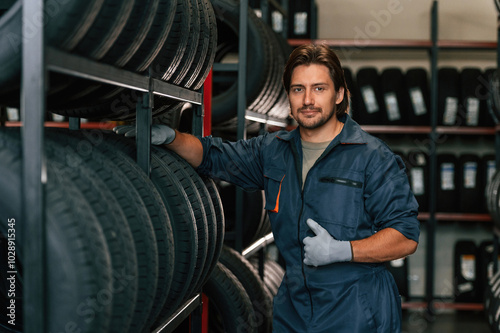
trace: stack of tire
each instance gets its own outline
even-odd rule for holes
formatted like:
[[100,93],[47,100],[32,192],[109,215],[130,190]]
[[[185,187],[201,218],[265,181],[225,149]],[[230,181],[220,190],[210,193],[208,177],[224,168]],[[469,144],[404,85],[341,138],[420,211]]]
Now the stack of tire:
[[[380,71],[373,67],[361,67],[354,76],[347,68],[347,76],[348,86],[351,92],[351,116],[359,123],[365,125],[397,125],[430,126],[430,91],[428,75],[426,69],[420,67],[410,68],[404,71],[400,68],[392,67],[386,68]],[[498,113],[494,114],[488,106],[490,97],[492,76],[497,75],[493,69],[484,70],[474,67],[467,67],[460,70],[453,67],[443,67],[438,69],[438,126],[462,126],[466,127],[487,126],[492,126],[494,120],[498,119]]]
[[[282,84],[282,75],[285,63],[291,51],[291,47],[281,35],[275,32],[249,8],[248,13],[248,45],[246,49],[247,66],[246,75],[246,109],[267,116],[285,120],[288,116],[289,112],[287,96]],[[237,126],[238,81],[236,73],[215,72],[214,76],[212,108],[212,121],[215,130],[234,130]],[[239,1],[233,0],[213,0],[219,34],[215,61],[219,63],[230,62],[239,57],[238,52],[239,19],[240,7]],[[247,120],[247,125],[255,124]]]
[[[47,45],[63,51],[155,78],[189,89],[196,90],[202,86],[212,66],[217,44],[217,28],[213,8],[209,0],[150,0],[146,1],[124,0],[71,0],[59,2],[46,1],[44,26]],[[63,116],[93,119],[135,120],[136,101],[143,95],[137,91],[50,72],[50,88],[47,93],[47,109]],[[22,37],[21,30],[22,0],[16,0],[0,18],[0,105],[19,106]],[[159,117],[163,114],[178,113],[184,103],[155,95],[153,117]],[[33,18],[34,22],[26,22],[36,31],[38,22]]]
[[[46,159],[45,210],[47,253],[47,319],[50,332],[63,331],[70,325],[81,332],[142,332],[154,327],[174,313],[183,302],[201,290],[217,264],[224,236],[224,217],[221,200],[212,179],[202,178],[187,163],[174,153],[158,148],[152,147],[150,179],[135,162],[136,150],[135,142],[108,131],[73,131],[58,129],[46,129],[45,155]],[[29,207],[22,207],[21,179],[22,157],[19,129],[1,128],[0,133],[0,219],[0,240],[1,252],[6,251],[7,221],[14,218],[22,224],[22,212]],[[18,233],[16,241],[18,295],[22,295],[22,269],[25,244],[22,233]],[[20,318],[12,328],[3,317],[0,322],[1,331],[22,332],[22,322]],[[7,297],[4,289],[0,294],[0,303],[6,307]],[[7,269],[3,260],[1,277],[5,282]],[[18,311],[22,313],[20,301]]]
[[[243,196],[242,219],[242,246],[245,248],[249,247],[250,245],[271,232],[271,227],[268,214],[265,208],[265,196],[264,191],[259,190],[255,191],[243,191]],[[235,233],[237,220],[236,215],[236,210],[239,209],[236,204],[236,186],[232,184],[222,181],[216,181],[224,209],[225,219],[225,228],[226,233]],[[226,239],[225,244],[235,247],[234,238],[239,236],[235,235],[232,239]]]
[[488,283],[486,287],[485,300],[484,299],[485,312],[489,325],[492,331],[497,333],[500,332],[500,271],[497,271],[488,281]]
[[277,293],[279,285],[284,275],[284,270],[273,260],[266,258],[264,262],[264,278],[259,277],[257,258],[247,259],[238,252],[228,246],[224,246],[220,256],[220,260],[204,290],[209,298],[209,328],[211,332],[253,332],[266,333],[272,331],[272,302]]

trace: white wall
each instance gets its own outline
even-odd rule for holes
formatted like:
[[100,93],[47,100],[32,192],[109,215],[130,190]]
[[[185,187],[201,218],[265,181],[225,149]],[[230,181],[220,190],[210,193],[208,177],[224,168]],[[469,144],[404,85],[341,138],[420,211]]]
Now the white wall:
[[[316,0],[318,8],[318,38],[348,39],[357,41],[360,47],[355,49],[336,49],[344,64],[356,70],[361,66],[369,64],[382,68],[396,65],[405,69],[414,66],[429,67],[428,51],[410,51],[406,50],[392,51],[373,50],[364,46],[374,39],[393,39],[430,40],[431,30],[431,9],[433,0]],[[495,42],[497,38],[497,12],[493,0],[440,0],[438,6],[439,40],[487,41]],[[496,53],[492,51],[475,52],[471,51],[454,51],[442,50],[439,57],[439,66],[449,65],[461,68],[467,66],[476,66],[483,68],[495,66],[496,62]]]

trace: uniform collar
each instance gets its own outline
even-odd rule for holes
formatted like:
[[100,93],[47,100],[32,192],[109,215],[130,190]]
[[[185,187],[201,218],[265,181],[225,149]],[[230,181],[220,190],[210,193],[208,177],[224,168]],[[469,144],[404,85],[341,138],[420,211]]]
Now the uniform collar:
[[[363,144],[367,142],[363,137],[363,132],[361,128],[348,114],[345,114],[338,119],[344,123],[344,127],[341,132],[334,140],[340,141],[340,144]],[[285,141],[290,141],[293,139],[300,141],[300,133],[298,128],[297,128],[289,132],[280,132],[275,136],[278,138]]]

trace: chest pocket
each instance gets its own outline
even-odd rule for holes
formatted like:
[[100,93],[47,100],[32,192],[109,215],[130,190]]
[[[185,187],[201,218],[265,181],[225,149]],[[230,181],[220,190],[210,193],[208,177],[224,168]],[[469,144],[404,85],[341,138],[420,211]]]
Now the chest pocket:
[[359,215],[362,208],[363,184],[359,175],[352,173],[349,174],[344,171],[342,175],[334,175],[330,170],[327,174],[317,175],[317,180],[313,188],[309,188],[308,195],[309,199],[313,196],[311,204],[315,207],[317,217],[319,223],[328,230],[330,234],[339,239],[352,239],[355,235],[359,221]]
[[279,209],[280,200],[282,185],[282,183],[286,175],[284,170],[278,169],[273,168],[265,171],[264,175],[265,179],[265,194],[266,198],[265,209],[271,212],[278,213]]

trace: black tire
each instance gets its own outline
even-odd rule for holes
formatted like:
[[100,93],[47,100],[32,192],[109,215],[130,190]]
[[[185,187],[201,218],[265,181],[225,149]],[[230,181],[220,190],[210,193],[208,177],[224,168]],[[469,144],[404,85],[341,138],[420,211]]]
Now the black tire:
[[144,1],[135,1],[134,7],[127,23],[123,28],[121,33],[112,46],[102,58],[103,62],[114,65],[118,67],[122,67],[126,65],[131,58],[138,50],[141,45],[144,41],[152,25],[159,4],[159,0],[148,0]]
[[[193,279],[191,293],[195,292],[199,292],[202,285],[208,276],[215,256],[217,245],[217,216],[211,196],[204,182],[191,165],[190,165],[182,158],[174,152],[169,151],[170,155],[175,159],[179,167],[183,168],[192,180],[199,194],[207,222],[206,236],[207,244],[205,259],[201,268],[201,273],[197,279]],[[205,240],[205,238],[201,239],[199,237],[199,248],[201,240]]]
[[[193,275],[198,251],[198,242],[197,229],[194,214],[184,188],[170,169],[165,166],[158,157],[152,154],[151,163],[151,179],[161,196],[163,201],[167,208],[171,222],[174,236],[175,256],[175,260],[172,284],[166,299],[165,304],[156,320],[156,323],[166,318],[177,309],[186,293]],[[102,132],[108,142],[135,160],[136,154],[136,147],[134,141],[115,134],[111,132]]]
[[209,327],[217,327],[216,332],[258,332],[251,324],[254,317],[252,304],[244,288],[233,273],[222,264],[218,262],[210,278],[206,283],[204,292],[209,297]]
[[111,48],[120,35],[126,24],[134,7],[134,0],[105,0],[104,4],[92,25],[83,38],[73,50],[80,55],[97,60],[101,59]]
[[[47,165],[48,179],[45,189],[45,204],[47,240],[47,292],[51,296],[47,304],[47,312],[48,330],[53,332],[66,330],[68,321],[83,332],[108,332],[111,315],[112,283],[111,261],[105,239],[100,225],[91,208],[73,183],[48,161]],[[2,191],[10,190],[7,196],[5,192],[0,196],[0,214],[2,221],[0,225],[0,233],[7,235],[7,219],[20,216],[22,208],[21,203],[21,164],[20,143],[16,152],[6,149],[0,151],[1,160],[0,169],[3,176],[0,180]],[[22,275],[22,263],[24,243],[21,233],[16,233],[16,255],[21,267],[17,267],[18,271]],[[16,329],[22,330],[22,317],[17,317]],[[88,306],[89,302],[94,302],[98,309]],[[18,314],[22,314],[22,306],[16,307]],[[18,291],[18,296],[22,295],[22,282]],[[18,281],[22,281],[22,277],[17,275]],[[1,321],[0,327],[6,325]],[[2,269],[2,274],[8,270]]]
[[214,254],[207,273],[206,277],[202,283],[204,284],[217,264],[224,243],[225,227],[225,220],[223,207],[222,203],[217,187],[215,183],[210,177],[202,176],[202,180],[203,180],[211,198],[215,213],[216,219],[216,238]]
[[184,53],[182,57],[182,61],[172,74],[167,73],[168,78],[164,76],[164,79],[173,84],[180,85],[184,79],[187,75],[190,67],[193,64],[198,46],[201,26],[200,26],[203,13],[204,12],[200,12],[198,0],[188,0],[191,10],[191,18],[189,26],[184,29],[189,29],[189,39],[188,37]]
[[[285,273],[282,267],[277,263],[271,259],[265,258],[264,265],[264,282],[266,286],[269,290],[273,296],[273,297],[277,295],[279,287],[283,278]],[[257,257],[250,258],[250,262],[258,269],[259,262]]]
[[[134,90],[126,89],[119,87],[112,87],[104,85],[97,89],[85,92],[78,92],[79,99],[75,99],[75,93],[71,102],[62,103],[54,96],[49,95],[50,99],[48,103],[48,107],[51,112],[66,116],[94,119],[103,119],[130,120],[135,117],[135,106],[139,98],[143,94]],[[144,72],[150,67],[164,45],[173,22],[177,0],[159,0],[154,17],[153,21],[146,36],[136,51],[127,61],[123,68],[135,72]],[[159,97],[155,97],[155,112],[164,110],[157,107],[163,104]]]
[[[266,212],[264,208],[265,199],[263,191],[254,191],[250,192],[244,191],[243,194],[245,204],[243,208],[243,219],[242,223],[243,227],[243,236],[242,241],[243,247],[248,247],[256,237],[257,233],[265,219]],[[219,182],[218,187],[222,202],[224,206],[226,232],[234,231],[236,226],[236,187],[233,185],[226,182]]]
[[272,321],[272,296],[262,280],[261,280],[258,272],[252,264],[248,260],[235,250],[225,245],[220,256],[220,262],[234,274],[241,283],[246,291],[249,297],[255,313],[254,323],[256,323],[258,332],[266,333],[271,331]]
[[198,246],[195,264],[195,268],[185,294],[180,296],[181,300],[191,295],[202,275],[207,257],[208,245],[208,231],[207,218],[204,205],[199,192],[196,186],[193,178],[195,174],[192,169],[188,164],[175,157],[173,152],[153,146],[151,152],[152,155],[165,165],[163,167],[170,169],[182,185],[186,193],[191,204],[191,208],[194,214],[197,230]]
[[183,57],[188,52],[187,48],[192,21],[194,20],[192,6],[190,0],[178,0],[173,23],[166,40],[162,48],[152,64],[152,76],[167,81],[172,78],[178,67],[182,65]]
[[123,212],[130,228],[134,240],[138,265],[136,278],[139,287],[134,309],[130,323],[132,329],[140,331],[145,324],[153,305],[158,279],[158,253],[155,234],[152,223],[141,197],[131,182],[122,171],[116,168],[106,155],[95,149],[85,150],[88,146],[80,139],[70,136],[69,132],[59,131],[48,131],[47,136],[51,145],[60,145],[65,153],[78,153],[78,158],[75,162],[83,165],[91,170],[95,176],[101,179],[115,197]]
[[[206,18],[206,27],[201,26],[202,32],[200,36],[203,40],[203,44],[200,55],[199,60],[194,62],[202,65],[198,74],[196,74],[198,70],[197,68],[192,72],[188,73],[187,77],[188,81],[182,83],[182,85],[193,90],[197,90],[201,88],[210,72],[211,71],[215,56],[217,47],[217,25],[214,10],[209,0],[203,0],[203,5]],[[205,35],[204,31],[208,31],[208,35]],[[206,45],[207,47],[205,52]]]
[[147,70],[162,48],[165,42],[173,23],[175,13],[175,9],[177,6],[177,0],[160,0],[156,11],[154,17],[152,25],[148,32],[146,37],[138,49],[124,67],[126,69],[139,72],[143,72]]
[[112,315],[110,325],[114,332],[126,331],[131,323],[137,299],[138,287],[137,277],[138,273],[138,265],[134,240],[130,228],[118,202],[102,180],[91,170],[83,164],[75,161],[81,161],[74,152],[68,150],[49,139],[46,149],[47,156],[57,169],[59,173],[64,173],[75,186],[89,204],[100,224],[107,242],[110,256],[113,278],[113,288]]
[[459,113],[460,97],[459,73],[456,68],[448,67],[443,67],[438,69],[438,126],[458,126],[463,122],[463,118],[461,118]]
[[[46,15],[48,17],[44,25],[47,44],[63,50],[70,51],[78,44],[86,33],[91,27],[105,0],[90,0],[88,1],[69,1],[53,3],[53,6],[46,8]],[[14,101],[19,100],[19,88],[21,68],[21,51],[22,35],[21,31],[22,5],[22,0],[17,0],[0,18],[0,71],[2,75],[0,78],[0,85],[2,93],[10,93],[11,97],[15,96]]]
[[[248,23],[247,85],[246,94],[248,103],[252,103],[262,90],[265,84],[269,71],[271,59],[270,50],[264,42],[265,38],[262,28],[262,23],[252,10],[249,10]],[[232,0],[213,0],[212,4],[216,14],[218,35],[218,51],[216,55],[216,61],[221,61],[229,53],[237,52],[238,48],[238,40],[237,35],[239,28],[239,3]],[[236,109],[237,101],[237,79],[229,85],[223,86],[218,86],[214,84],[212,104],[212,122],[216,124],[232,118]]]
[[83,130],[76,132],[69,132],[80,140],[79,145],[81,147],[87,146],[86,150],[92,149],[91,147],[100,151],[110,159],[118,169],[122,171],[131,182],[140,195],[151,220],[154,229],[158,251],[158,282],[152,309],[146,323],[146,327],[150,326],[156,318],[163,307],[172,282],[175,258],[174,255],[174,243],[172,227],[170,219],[168,215],[167,209],[154,185],[135,161],[121,151],[117,150],[105,140],[105,138],[101,131],[93,130]]

